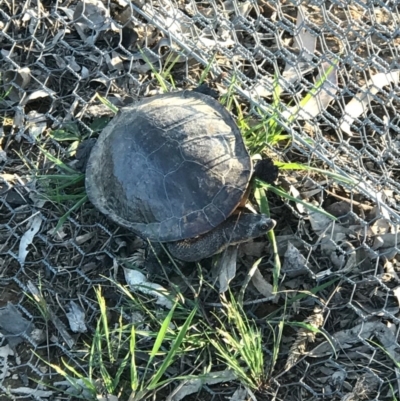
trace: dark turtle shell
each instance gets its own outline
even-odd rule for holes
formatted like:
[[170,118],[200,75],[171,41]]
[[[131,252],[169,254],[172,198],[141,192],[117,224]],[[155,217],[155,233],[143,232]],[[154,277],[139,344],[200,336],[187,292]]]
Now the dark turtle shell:
[[225,220],[237,207],[244,195],[252,173],[251,160],[243,142],[240,132],[231,115],[214,99],[206,95],[189,91],[152,96],[132,106],[123,108],[102,132],[90,155],[86,175],[86,188],[89,199],[99,210],[117,223],[151,240],[166,242],[192,238],[212,230]]

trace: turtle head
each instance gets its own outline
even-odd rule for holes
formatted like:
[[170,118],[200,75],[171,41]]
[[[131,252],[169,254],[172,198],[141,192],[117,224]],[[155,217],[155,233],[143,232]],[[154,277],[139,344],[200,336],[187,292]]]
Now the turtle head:
[[226,226],[224,229],[226,237],[231,245],[243,243],[266,234],[269,231],[275,227],[276,222],[264,214],[243,214],[239,216],[232,216],[225,222]]
[[265,215],[261,214],[243,214],[231,216],[225,221],[214,229],[209,232],[192,239],[168,243],[167,246],[172,255],[179,259],[187,261],[197,261],[209,257],[222,251],[231,245],[235,245],[246,242],[263,235],[274,227],[276,222]]

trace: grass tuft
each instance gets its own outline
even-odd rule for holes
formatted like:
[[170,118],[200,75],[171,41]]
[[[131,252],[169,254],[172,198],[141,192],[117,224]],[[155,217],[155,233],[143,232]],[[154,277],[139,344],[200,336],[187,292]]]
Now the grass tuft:
[[[88,199],[84,187],[84,174],[71,170],[70,172],[63,174],[37,174],[36,179],[40,188],[39,198],[52,203],[63,213],[53,231],[53,234],[59,230],[73,212],[78,210]],[[72,203],[72,206],[66,206],[69,208],[65,212],[66,205]]]
[[[63,360],[61,365],[53,363],[45,362],[70,383],[71,388],[65,392],[73,392],[76,399],[96,400],[100,393],[117,396],[130,401],[139,401],[153,397],[157,390],[178,379],[189,379],[193,376],[169,377],[167,370],[185,353],[190,342],[193,320],[198,310],[196,306],[190,310],[177,304],[171,309],[161,321],[159,317],[153,316],[151,324],[158,327],[157,331],[139,328],[143,324],[126,322],[124,318],[125,312],[121,309],[117,323],[110,325],[110,314],[100,286],[95,290],[100,312],[94,333],[80,352],[82,365],[88,365],[88,369],[84,370]],[[179,324],[175,316],[184,317],[183,323]],[[141,307],[146,304],[136,301],[134,305]],[[143,358],[148,361],[144,364],[140,363]],[[152,344],[149,350],[145,347]],[[146,316],[143,310],[139,312]],[[176,314],[179,307],[180,313]],[[143,319],[148,320],[148,316]]]
[[245,386],[253,390],[257,390],[264,386],[267,380],[265,372],[263,349],[263,342],[261,330],[257,326],[254,321],[249,320],[241,307],[232,296],[230,302],[225,299],[222,300],[222,309],[223,319],[214,313],[217,324],[215,336],[209,336],[209,341],[215,349],[219,360],[233,371],[238,380]]

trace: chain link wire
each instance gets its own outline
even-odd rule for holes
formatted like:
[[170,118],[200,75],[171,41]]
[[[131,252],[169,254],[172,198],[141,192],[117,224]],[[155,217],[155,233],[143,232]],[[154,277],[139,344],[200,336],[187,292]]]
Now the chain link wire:
[[[289,191],[296,187],[322,204],[330,193],[345,210],[343,220],[310,234],[307,221],[314,219],[295,203],[286,201],[285,212],[297,225],[296,236],[286,230],[278,239],[287,249],[287,237],[307,259],[306,269],[320,290],[315,301],[324,317],[323,328],[336,350],[318,348],[310,355],[295,357],[292,365],[271,379],[268,396],[278,400],[316,400],[383,399],[391,396],[387,382],[398,392],[396,363],[390,368],[382,348],[398,364],[399,311],[397,290],[399,202],[400,110],[400,15],[398,1],[327,1],[221,0],[83,1],[0,1],[0,142],[0,299],[2,310],[16,315],[24,331],[7,332],[0,318],[0,398],[49,400],[46,388],[41,383],[51,379],[54,371],[42,361],[50,354],[64,355],[71,361],[78,361],[68,342],[75,343],[65,318],[72,300],[80,305],[89,328],[94,329],[99,311],[91,290],[98,284],[111,291],[111,283],[98,275],[104,269],[114,278],[115,256],[122,247],[128,256],[137,246],[134,236],[109,223],[103,216],[74,209],[57,233],[53,231],[66,208],[37,195],[42,185],[37,175],[55,173],[54,160],[70,160],[78,140],[97,132],[112,113],[95,97],[98,92],[118,108],[159,91],[154,82],[154,71],[165,72],[172,63],[176,81],[167,85],[187,88],[196,85],[206,67],[222,94],[234,88],[247,112],[258,122],[263,118],[277,118],[290,140],[268,149],[281,162],[295,161],[338,174],[344,180],[323,179],[317,174],[293,172],[292,178],[283,177]],[[40,290],[52,315],[60,317],[58,331],[43,345],[43,315],[32,304],[32,281]],[[322,285],[326,279],[334,279],[336,290],[331,293]],[[279,88],[279,110],[270,106]],[[118,308],[122,300],[114,298],[112,306]],[[289,353],[292,344],[284,344],[283,351]],[[350,237],[348,229],[357,226]],[[311,93],[311,100],[303,101]]]

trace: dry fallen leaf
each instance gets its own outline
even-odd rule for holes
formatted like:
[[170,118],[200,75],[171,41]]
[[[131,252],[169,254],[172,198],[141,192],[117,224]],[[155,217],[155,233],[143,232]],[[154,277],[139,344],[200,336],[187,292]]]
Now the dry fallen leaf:
[[7,344],[1,347],[0,348],[0,381],[1,381],[9,375],[9,367],[12,365],[9,365],[8,357],[14,355],[14,351],[12,349],[9,344]]
[[156,303],[170,310],[173,306],[172,302],[167,296],[169,293],[165,288],[158,284],[148,281],[144,274],[136,270],[124,268],[125,279],[127,283],[132,291],[138,291],[152,296],[156,298]]
[[24,395],[27,397],[28,396],[33,398],[31,399],[40,399],[41,397],[46,398],[52,397],[54,393],[53,391],[48,391],[37,389],[30,388],[26,387],[20,387],[16,388],[13,388],[9,389],[10,393],[18,395]]
[[242,2],[237,3],[236,1],[231,0],[227,0],[222,3],[222,8],[221,13],[222,13],[230,18],[230,20],[234,21],[237,17],[238,14],[243,17],[247,17],[248,15],[251,11],[254,6],[251,1],[247,0]]
[[51,97],[56,93],[49,89],[43,90],[45,89],[40,89],[42,90],[37,90],[28,95],[29,96],[24,97],[22,101],[21,102],[21,106],[25,106],[26,105],[30,102],[34,100],[36,100],[40,98],[44,98]]
[[61,387],[63,392],[64,393],[70,396],[79,396],[79,399],[90,400],[94,397],[92,393],[90,389],[89,391],[86,380],[80,379],[75,379],[73,382],[66,380],[52,383],[55,388]]
[[[319,69],[319,75],[317,76],[315,82],[320,85],[315,94],[300,107],[298,106],[291,107],[290,109],[281,114],[287,118],[294,116],[298,119],[309,120],[318,116],[327,109],[330,103],[335,99],[335,95],[338,90],[337,71],[336,67],[331,68],[332,64],[330,63],[322,63]],[[331,67],[329,74],[327,72]]]
[[84,333],[88,330],[87,329],[85,321],[85,313],[81,307],[80,305],[73,301],[72,300],[69,304],[70,311],[66,313],[66,315],[68,319],[71,330],[76,333]]
[[308,274],[307,262],[306,258],[302,255],[298,249],[289,241],[288,247],[285,253],[285,257],[284,262],[282,268],[282,273],[286,274],[290,278],[296,277],[300,275]]
[[257,267],[254,271],[251,281],[255,288],[265,297],[270,297],[274,295],[273,290],[273,286],[265,279]]
[[107,30],[110,24],[109,17],[109,9],[105,7],[102,1],[98,0],[85,0],[78,3],[74,11],[73,17],[74,23],[80,23],[88,28],[97,31]]
[[198,392],[204,384],[210,385],[228,382],[235,380],[237,378],[231,370],[225,370],[223,371],[219,371],[211,372],[207,374],[201,376],[201,379],[191,379],[183,382],[177,391],[175,391],[166,398],[166,401],[180,401],[185,397],[191,394]]
[[237,388],[233,395],[230,397],[229,401],[248,401],[249,399],[248,394],[248,389],[239,387],[240,388]]
[[30,335],[34,327],[30,320],[26,319],[16,305],[10,302],[8,302],[4,308],[0,308],[0,336],[7,339],[8,343],[14,348],[20,343],[23,342],[26,337]]
[[307,211],[308,213],[311,226],[315,233],[319,235],[324,233],[330,227],[334,224],[332,220],[332,219],[325,215],[316,211],[309,209]]
[[78,245],[81,245],[88,241],[94,237],[96,233],[93,231],[92,231],[76,237],[75,239],[75,243]]
[[31,138],[35,140],[46,130],[47,126],[47,118],[44,114],[40,113],[39,113],[35,110],[31,110],[26,116],[26,127]]
[[355,119],[367,112],[370,107],[373,96],[377,94],[383,87],[393,83],[397,85],[399,84],[400,70],[394,70],[388,73],[378,73],[371,78],[352,99],[345,107],[344,111],[343,120],[340,127],[344,132],[351,136],[352,136],[351,126]]
[[[385,348],[385,349],[396,362],[400,362],[400,355],[397,350],[398,346],[396,339],[391,330],[383,323],[377,320],[362,323],[357,325],[350,329],[344,330],[337,332],[330,337],[331,342],[325,341],[320,344],[307,354],[307,356],[316,357],[320,357],[333,354],[336,351],[351,349],[354,345],[362,340],[367,340],[375,336],[376,336],[381,343]],[[332,344],[333,346],[336,349],[332,349]]]
[[29,225],[27,231],[23,235],[20,240],[18,257],[19,263],[23,266],[26,258],[29,252],[28,248],[30,244],[32,244],[34,236],[37,234],[41,226],[43,219],[40,213],[34,215],[32,219],[29,221]]
[[23,90],[27,88],[31,80],[31,71],[29,67],[25,67],[17,70],[9,70],[4,72],[3,75],[4,86],[4,90],[7,94],[8,98],[15,102],[19,101],[21,96],[22,92],[19,91],[19,88]]
[[218,279],[219,279],[219,292],[222,293],[226,292],[228,290],[230,281],[235,277],[236,273],[237,256],[238,252],[238,246],[230,246],[225,250],[220,259],[220,267]]
[[105,396],[99,396],[97,397],[97,401],[119,401],[119,397],[118,397],[114,395],[108,394]]
[[298,62],[295,64],[287,62],[284,70],[282,74],[282,79],[279,80],[279,83],[282,88],[286,90],[290,89],[293,90],[297,83],[301,81],[304,75],[305,75],[315,68],[309,62],[314,57],[317,40],[316,36],[308,30],[304,28],[304,21],[305,9],[300,5],[298,9],[295,34],[293,38],[293,47],[299,51]]

